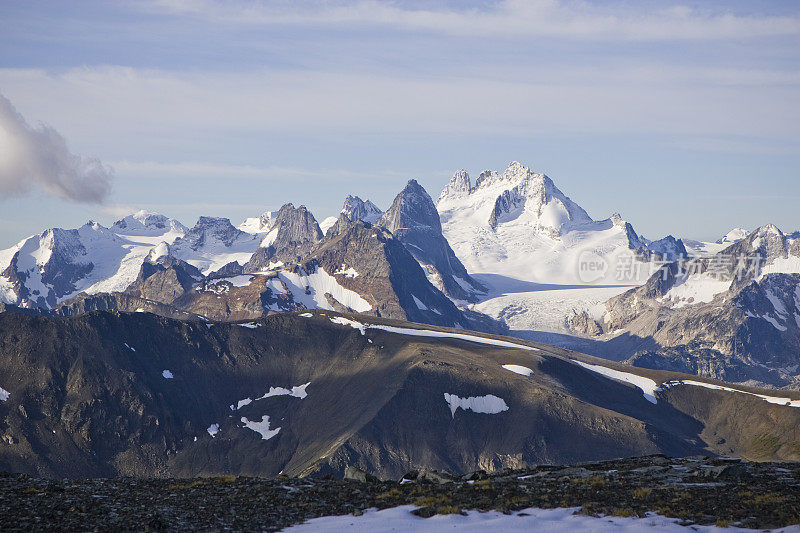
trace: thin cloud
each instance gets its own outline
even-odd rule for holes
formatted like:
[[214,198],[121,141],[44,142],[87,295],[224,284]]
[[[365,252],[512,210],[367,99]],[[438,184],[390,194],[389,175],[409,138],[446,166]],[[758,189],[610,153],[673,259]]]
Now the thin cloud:
[[544,37],[612,41],[714,40],[768,37],[800,34],[800,16],[743,16],[723,11],[700,10],[678,5],[659,10],[641,9],[628,2],[594,4],[586,2],[550,0],[504,0],[483,9],[471,8],[409,9],[393,3],[370,0],[332,3],[328,2],[303,3],[266,1],[235,4],[218,0],[155,0],[147,5],[150,10],[232,24],[273,26],[282,25],[329,27],[390,28],[406,31],[474,37],[511,38],[533,38]]
[[29,125],[8,99],[0,94],[0,193],[6,197],[23,196],[36,186],[50,196],[83,203],[101,203],[110,195],[112,169],[96,159],[82,157],[71,153],[63,136],[48,125],[42,124],[35,128]]
[[[72,69],[58,74],[0,69],[0,82],[14,97],[33,102],[70,101],[69,109],[51,108],[53,119],[65,123],[76,113],[88,118],[74,127],[72,135],[95,139],[101,130],[110,146],[143,145],[155,138],[185,136],[188,131],[223,135],[232,132],[259,136],[280,135],[329,136],[379,134],[387,138],[393,135],[529,135],[558,133],[643,134],[707,136],[741,136],[797,140],[800,136],[800,111],[791,105],[798,92],[789,75],[787,84],[754,86],[749,70],[727,73],[724,85],[700,76],[693,83],[691,73],[667,68],[657,77],[644,70],[609,69],[604,76],[596,76],[596,69],[554,67],[553,74],[546,66],[539,70],[540,79],[517,79],[501,76],[486,78],[408,78],[396,73],[383,76],[316,71],[185,73],[113,67]],[[744,83],[731,82],[741,76]]]

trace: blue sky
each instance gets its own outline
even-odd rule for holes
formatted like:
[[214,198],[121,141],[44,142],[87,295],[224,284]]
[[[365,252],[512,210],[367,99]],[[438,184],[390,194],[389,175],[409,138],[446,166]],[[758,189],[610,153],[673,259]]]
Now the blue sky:
[[[63,137],[70,153],[101,160],[110,177],[111,193],[99,204],[86,187],[10,176],[4,189],[2,171],[20,168],[0,159],[0,249],[49,226],[76,227],[91,218],[106,224],[140,207],[170,215],[189,225],[201,214],[230,217],[235,222],[289,202],[308,205],[319,219],[337,213],[346,194],[358,194],[385,208],[409,178],[417,178],[435,198],[454,170],[502,169],[514,159],[548,175],[596,219],[619,211],[641,233],[653,239],[668,234],[714,240],[734,226],[752,228],[771,221],[786,231],[800,230],[800,5],[796,2],[575,2],[566,0],[486,2],[240,2],[204,0],[46,2],[6,0],[0,4],[0,91],[34,131],[44,122]],[[87,169],[59,151],[73,175]]]

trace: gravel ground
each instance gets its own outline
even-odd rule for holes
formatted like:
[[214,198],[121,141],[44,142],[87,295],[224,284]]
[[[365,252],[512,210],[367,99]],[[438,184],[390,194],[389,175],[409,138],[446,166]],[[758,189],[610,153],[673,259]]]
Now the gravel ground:
[[800,523],[800,464],[746,463],[733,459],[645,457],[567,466],[543,466],[533,469],[492,473],[478,472],[459,477],[440,472],[411,472],[400,481],[379,481],[356,469],[348,469],[344,480],[312,478],[295,479],[282,477],[271,479],[227,476],[190,479],[86,479],[68,480],[42,479],[16,474],[0,474],[0,528],[5,531],[40,530],[208,530],[275,531],[314,517],[345,514],[360,514],[364,509],[416,505],[415,514],[425,517],[469,510],[497,510],[507,512],[527,508],[581,507],[581,513],[592,515],[641,516],[650,511],[681,519],[684,524],[735,525],[754,528],[773,528]]

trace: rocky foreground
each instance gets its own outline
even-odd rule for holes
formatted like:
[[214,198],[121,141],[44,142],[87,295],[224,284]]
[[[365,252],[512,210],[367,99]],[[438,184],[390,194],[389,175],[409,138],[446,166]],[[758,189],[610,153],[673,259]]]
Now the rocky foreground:
[[674,459],[659,455],[570,466],[541,466],[537,468],[493,473],[478,472],[458,477],[439,472],[410,472],[400,481],[379,481],[356,469],[348,469],[345,480],[279,477],[272,479],[230,476],[188,479],[102,479],[68,480],[41,479],[17,474],[0,475],[0,513],[5,531],[54,529],[65,530],[184,530],[188,529],[276,531],[311,518],[330,515],[360,514],[366,509],[416,505],[415,514],[423,517],[474,510],[496,510],[507,512],[528,508],[581,507],[581,513],[591,515],[642,516],[649,512],[680,519],[684,525],[698,524],[731,525],[754,528],[775,528],[800,523],[800,463],[751,463],[721,458],[694,458]]

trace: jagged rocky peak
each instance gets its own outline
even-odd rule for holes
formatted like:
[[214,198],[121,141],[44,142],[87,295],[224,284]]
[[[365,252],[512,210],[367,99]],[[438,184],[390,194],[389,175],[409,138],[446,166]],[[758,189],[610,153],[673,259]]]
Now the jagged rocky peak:
[[658,255],[663,261],[674,261],[688,257],[688,253],[681,239],[677,239],[671,235],[667,235],[667,236],[656,241],[653,241],[647,244],[647,248],[652,252]]
[[343,211],[338,218],[333,223],[328,225],[328,229],[325,233],[325,237],[329,239],[333,238],[342,233],[347,231],[352,225],[360,219],[351,219]]
[[172,231],[180,233],[184,233],[187,229],[176,220],[168,218],[164,215],[141,210],[113,223],[111,230],[126,235],[156,235],[166,233]]
[[383,213],[377,206],[369,200],[363,200],[357,196],[348,195],[344,203],[341,213],[347,216],[350,221],[361,220],[370,224],[374,224]]
[[586,212],[557,188],[552,180],[543,173],[535,173],[518,162],[512,162],[501,177],[503,182],[507,182],[513,186],[509,194],[511,208],[524,204],[524,210],[535,215],[539,226],[558,232],[565,226],[573,224],[581,224],[593,222]]
[[466,171],[458,171],[446,186],[439,198],[437,206],[440,211],[456,210],[468,204],[474,209],[486,214],[484,219],[489,226],[496,229],[499,224],[518,220],[522,224],[531,226],[547,233],[556,235],[571,227],[592,222],[588,214],[558,189],[550,178],[544,174],[534,172],[515,160],[501,173],[489,170],[482,172],[472,188]]
[[456,256],[442,232],[442,226],[436,206],[428,193],[416,180],[412,179],[397,196],[391,206],[375,224],[379,226],[388,229],[409,251],[420,264],[433,285],[449,296],[459,300],[475,301],[477,293],[485,292],[485,288],[470,276],[461,262]]
[[230,246],[243,232],[234,227],[228,218],[201,216],[198,220],[194,227],[186,232],[185,238],[193,249],[203,245],[209,240],[215,240],[221,242],[226,246]]
[[285,261],[296,261],[310,251],[313,246],[323,239],[323,234],[313,214],[304,206],[295,208],[293,204],[287,203],[280,208],[275,216],[271,229],[262,239],[256,251],[244,267],[245,271],[255,272],[268,268],[269,264],[278,260]]
[[472,189],[471,180],[467,170],[461,169],[454,174],[439,196],[439,200],[446,198],[457,198],[469,195]]
[[275,240],[271,242],[281,241],[289,243],[307,242],[316,242],[322,239],[323,236],[320,228],[312,213],[303,205],[296,208],[291,203],[287,203],[280,208],[275,217],[272,229],[265,239],[269,239],[274,234]]
[[431,197],[427,192],[415,179],[410,179],[406,186],[396,197],[390,208],[380,217],[377,224],[394,233],[400,228],[425,227],[432,228],[436,233],[441,234],[441,225],[438,213]]
[[768,224],[758,228],[746,237],[731,245],[724,249],[722,253],[730,255],[753,255],[758,254],[765,263],[769,263],[778,258],[786,258],[788,255],[789,244],[786,237],[781,230],[773,224]]

